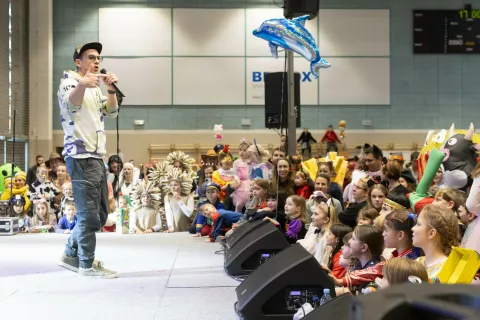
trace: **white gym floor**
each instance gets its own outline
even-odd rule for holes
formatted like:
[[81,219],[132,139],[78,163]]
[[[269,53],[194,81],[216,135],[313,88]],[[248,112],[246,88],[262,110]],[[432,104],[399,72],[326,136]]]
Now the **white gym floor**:
[[220,320],[236,319],[233,307],[236,297],[235,288],[239,283],[225,275],[223,269],[223,255],[213,254],[221,246],[217,243],[205,243],[203,238],[193,238],[187,233],[135,235],[124,235],[113,233],[97,233],[96,259],[104,262],[105,267],[119,272],[119,278],[110,280],[78,278],[77,274],[57,266],[57,262],[62,252],[68,235],[58,234],[22,234],[0,237],[0,313],[3,319],[66,319],[70,320],[101,319],[132,319],[137,320],[150,319],[167,320],[171,319]]

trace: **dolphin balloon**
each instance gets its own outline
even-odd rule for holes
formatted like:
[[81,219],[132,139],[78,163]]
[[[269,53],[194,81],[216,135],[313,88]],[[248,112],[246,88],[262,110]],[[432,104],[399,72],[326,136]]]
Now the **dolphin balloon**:
[[330,63],[321,58],[318,48],[314,39],[308,30],[305,29],[305,21],[309,19],[309,15],[305,15],[291,20],[284,18],[266,20],[258,28],[253,31],[253,35],[269,42],[270,49],[273,57],[278,59],[278,47],[293,51],[301,55],[306,59],[311,62],[311,71],[315,78],[318,78],[318,70],[321,68],[326,68],[330,67]]

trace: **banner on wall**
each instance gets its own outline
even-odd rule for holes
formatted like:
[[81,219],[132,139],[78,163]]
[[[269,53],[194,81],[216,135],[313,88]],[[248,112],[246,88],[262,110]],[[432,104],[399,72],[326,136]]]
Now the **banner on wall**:
[[[247,96],[246,105],[265,105],[264,92],[265,88],[264,84],[265,74],[269,72],[282,72],[285,70],[283,58],[276,59],[267,57],[265,58],[247,58],[247,68],[246,72],[247,76],[247,89],[246,87]],[[301,86],[300,91],[302,105],[318,105],[318,80],[314,78],[310,70],[310,62],[302,58],[294,59],[294,64],[295,72],[300,73]]]

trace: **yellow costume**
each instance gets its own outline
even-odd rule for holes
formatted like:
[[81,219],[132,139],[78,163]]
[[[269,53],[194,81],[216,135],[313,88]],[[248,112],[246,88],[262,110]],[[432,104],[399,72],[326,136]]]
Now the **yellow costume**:
[[[0,200],[9,200],[13,197],[17,195],[18,195],[22,196],[25,200],[24,212],[26,212],[30,209],[31,203],[28,196],[28,190],[29,190],[28,186],[24,186],[26,187],[18,188],[20,189],[13,187],[12,190],[12,194],[10,193],[11,189],[10,188],[6,188],[2,194],[0,198]],[[7,180],[7,179],[8,178],[4,179]]]

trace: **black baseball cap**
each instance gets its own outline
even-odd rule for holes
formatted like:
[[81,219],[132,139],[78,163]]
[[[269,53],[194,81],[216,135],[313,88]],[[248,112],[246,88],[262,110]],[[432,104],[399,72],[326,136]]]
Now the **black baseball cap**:
[[90,43],[89,43],[77,46],[75,49],[73,56],[74,62],[77,58],[78,60],[84,51],[91,49],[94,49],[100,54],[102,50],[102,44],[98,42],[92,42]]

